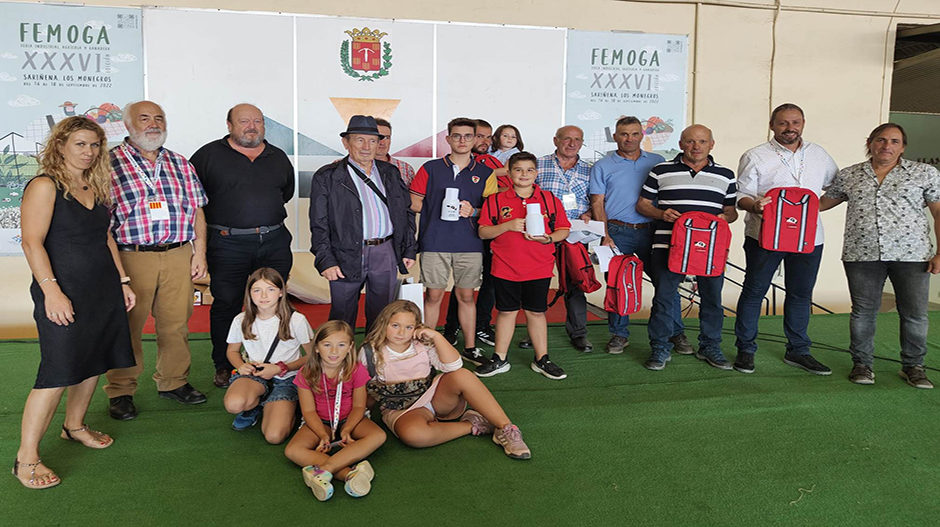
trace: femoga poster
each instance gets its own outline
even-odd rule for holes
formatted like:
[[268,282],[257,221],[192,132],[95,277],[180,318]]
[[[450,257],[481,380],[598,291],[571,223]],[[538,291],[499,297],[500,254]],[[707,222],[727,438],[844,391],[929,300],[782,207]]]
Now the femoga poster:
[[37,172],[37,157],[52,126],[68,116],[83,116],[99,123],[107,133],[109,146],[117,144],[125,137],[122,109],[126,103],[143,98],[143,65],[140,9],[0,3],[0,254],[20,254],[20,205],[24,186]]

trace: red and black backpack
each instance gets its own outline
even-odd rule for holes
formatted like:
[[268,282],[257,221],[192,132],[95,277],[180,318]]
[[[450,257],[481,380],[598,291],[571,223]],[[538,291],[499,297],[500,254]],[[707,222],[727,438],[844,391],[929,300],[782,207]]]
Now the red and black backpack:
[[570,243],[565,241],[556,244],[556,264],[558,271],[558,288],[555,296],[548,305],[553,306],[559,298],[568,292],[568,286],[569,280],[577,289],[587,293],[597,291],[602,286],[596,278],[595,269],[585,246],[580,243]]

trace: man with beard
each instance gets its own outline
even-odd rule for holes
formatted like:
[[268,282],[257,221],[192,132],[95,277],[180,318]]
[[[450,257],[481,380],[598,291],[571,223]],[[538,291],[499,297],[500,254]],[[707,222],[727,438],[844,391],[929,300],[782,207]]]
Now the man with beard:
[[206,396],[193,388],[187,380],[191,362],[188,340],[188,322],[193,310],[193,281],[206,275],[206,229],[203,211],[207,198],[194,169],[183,156],[163,148],[166,137],[166,118],[161,107],[148,100],[127,105],[123,114],[128,136],[122,144],[111,150],[112,180],[111,230],[127,277],[137,295],[137,304],[128,314],[136,363],[134,367],[107,371],[108,384],[104,388],[110,400],[109,413],[113,419],[128,420],[138,416],[133,398],[137,388],[137,379],[144,369],[141,336],[148,315],[153,314],[157,341],[156,383],[159,396],[187,404],[198,404],[206,401]]
[[799,187],[811,190],[819,196],[833,181],[838,171],[836,163],[822,147],[800,138],[805,122],[802,110],[794,104],[787,103],[779,106],[772,112],[770,127],[774,135],[772,139],[745,152],[740,159],[738,175],[737,208],[748,212],[745,219],[745,237],[746,276],[737,307],[737,316],[735,326],[737,355],[733,368],[742,373],[754,373],[754,356],[757,350],[758,322],[763,299],[781,262],[785,265],[784,331],[787,338],[785,363],[819,375],[829,375],[832,371],[812,357],[807,329],[811,313],[811,299],[820,264],[824,241],[822,220],[817,222],[815,249],[810,253],[791,253],[765,250],[758,243],[763,208],[771,199],[763,196],[775,187]]
[[269,267],[279,272],[286,283],[292,266],[291,234],[282,221],[288,216],[284,204],[292,199],[295,187],[293,166],[284,152],[264,139],[265,130],[263,113],[251,104],[239,104],[229,110],[226,119],[229,135],[206,144],[192,156],[191,161],[209,199],[205,214],[209,237],[207,260],[213,298],[210,314],[210,329],[212,344],[212,359],[215,367],[214,386],[226,387],[230,379],[232,367],[226,356],[228,334],[232,321],[242,308],[246,283],[249,275],[258,268]]

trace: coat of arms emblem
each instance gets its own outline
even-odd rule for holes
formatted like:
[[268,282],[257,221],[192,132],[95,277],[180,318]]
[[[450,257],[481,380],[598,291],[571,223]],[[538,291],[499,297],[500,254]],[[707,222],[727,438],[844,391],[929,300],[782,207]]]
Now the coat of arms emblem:
[[346,74],[361,81],[373,81],[389,74],[392,63],[391,45],[387,42],[382,43],[381,40],[387,33],[365,27],[360,30],[356,28],[344,32],[350,36],[352,40],[344,40],[340,48],[341,65]]

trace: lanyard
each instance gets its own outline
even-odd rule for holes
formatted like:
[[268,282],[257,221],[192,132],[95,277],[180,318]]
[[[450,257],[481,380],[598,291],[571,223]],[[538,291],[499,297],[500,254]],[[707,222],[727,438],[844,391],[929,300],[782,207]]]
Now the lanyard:
[[[338,377],[340,379],[336,387],[336,393],[332,410],[332,412],[328,403],[327,408],[329,413],[331,424],[331,440],[335,438],[338,427],[341,408],[341,399],[343,384],[342,378],[343,372],[341,368]],[[324,394],[329,404],[328,386],[326,376],[324,373],[323,378]]]
[[[150,194],[153,195],[156,188],[156,183],[144,169],[139,164],[131,151],[125,148],[125,152],[129,161],[132,165],[140,177],[151,190]],[[159,178],[159,174],[162,168],[162,156],[158,156],[155,165],[154,174],[156,178]]]
[[[774,150],[780,158],[782,162],[787,168],[791,175],[799,183],[801,183],[802,174],[805,166],[805,154],[806,150],[805,145],[801,145],[800,151],[801,155],[798,171],[794,172],[795,168],[790,163],[784,155],[775,146]],[[793,157],[795,157],[796,153],[793,153]]]

